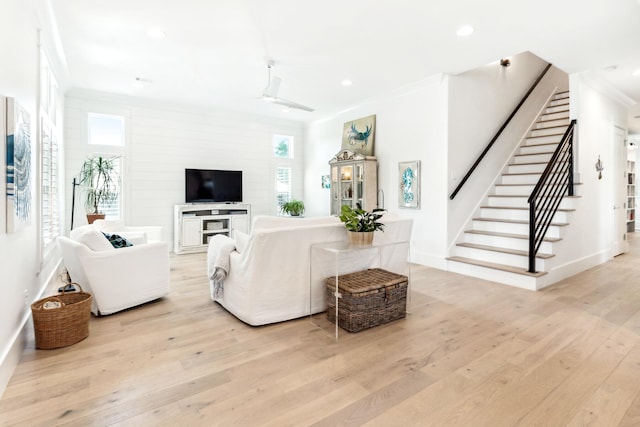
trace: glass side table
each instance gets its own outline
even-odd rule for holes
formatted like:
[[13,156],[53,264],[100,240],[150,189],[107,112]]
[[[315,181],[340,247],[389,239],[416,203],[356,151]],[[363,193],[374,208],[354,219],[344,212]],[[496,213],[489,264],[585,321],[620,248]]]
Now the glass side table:
[[[345,274],[373,268],[379,268],[408,277],[407,298],[407,313],[409,313],[411,280],[409,258],[410,260],[410,242],[406,241],[375,243],[370,246],[353,246],[344,241],[313,244],[310,250],[310,284],[309,301],[310,319],[314,325],[324,330],[338,339],[339,333],[338,311],[340,306],[339,276]],[[336,321],[334,326],[327,318],[327,301],[328,297],[335,298]],[[324,279],[330,278],[335,278],[335,292],[329,297]]]

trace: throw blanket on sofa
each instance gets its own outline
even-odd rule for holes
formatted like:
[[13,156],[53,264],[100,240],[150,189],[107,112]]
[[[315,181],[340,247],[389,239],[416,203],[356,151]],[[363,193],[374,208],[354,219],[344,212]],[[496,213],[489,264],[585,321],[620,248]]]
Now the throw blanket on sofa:
[[229,257],[231,252],[235,251],[235,244],[234,240],[225,235],[219,234],[215,234],[210,240],[208,247],[208,276],[214,285],[214,298],[218,299],[223,296],[223,283],[229,272],[230,264]]

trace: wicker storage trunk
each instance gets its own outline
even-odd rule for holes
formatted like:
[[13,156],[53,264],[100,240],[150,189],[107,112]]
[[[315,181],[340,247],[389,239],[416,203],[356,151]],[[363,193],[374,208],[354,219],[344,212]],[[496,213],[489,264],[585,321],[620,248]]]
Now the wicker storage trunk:
[[[355,332],[405,317],[406,313],[406,302],[408,283],[408,277],[377,268],[343,275],[338,277],[338,283],[339,291],[342,295],[338,302],[338,325],[349,332]],[[327,315],[329,320],[335,323],[335,276],[326,279],[328,306]]]

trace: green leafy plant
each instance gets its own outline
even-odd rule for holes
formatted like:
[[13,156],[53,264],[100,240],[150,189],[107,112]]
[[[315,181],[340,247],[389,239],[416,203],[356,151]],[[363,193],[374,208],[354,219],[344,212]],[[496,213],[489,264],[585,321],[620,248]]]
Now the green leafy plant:
[[361,209],[353,209],[347,205],[343,205],[341,208],[340,220],[344,223],[347,230],[355,232],[371,232],[379,230],[384,232],[384,224],[378,221],[383,215],[384,209],[375,209],[369,212]]
[[89,213],[94,214],[99,214],[99,205],[111,202],[117,199],[119,192],[119,186],[120,182],[116,162],[117,156],[107,158],[100,156],[86,158],[81,168],[79,178],[79,184],[85,187],[85,205]]
[[280,212],[284,214],[288,214],[292,216],[298,216],[303,214],[305,209],[303,201],[294,199],[291,200],[284,203],[280,206]]

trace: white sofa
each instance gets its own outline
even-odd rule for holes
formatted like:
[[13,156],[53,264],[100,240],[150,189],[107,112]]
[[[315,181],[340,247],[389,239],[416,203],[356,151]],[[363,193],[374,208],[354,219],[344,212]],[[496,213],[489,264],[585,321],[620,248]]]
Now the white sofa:
[[[337,217],[303,218],[256,216],[253,221],[251,235],[236,232],[235,242],[236,250],[231,252],[229,260],[230,269],[224,283],[222,296],[216,298],[214,294],[214,281],[210,280],[211,299],[220,304],[242,321],[255,326],[293,319],[326,310],[324,299],[325,288],[324,279],[334,272],[332,259],[314,259],[314,274],[312,278],[310,248],[314,244],[347,240],[347,230]],[[387,242],[410,241],[412,223],[411,219],[386,214],[382,221],[385,225],[385,232],[376,232],[374,244]],[[369,254],[362,259],[354,259],[342,266],[340,274],[376,266],[376,261]],[[407,266],[409,243],[397,248],[383,264],[401,263]],[[211,278],[213,257],[209,250],[208,269]],[[314,294],[314,300],[309,299]]]
[[84,291],[93,294],[92,312],[96,315],[107,315],[157,299],[168,294],[170,290],[170,269],[168,244],[164,242],[151,242],[115,249],[96,227],[89,225],[74,229],[69,238],[61,236],[56,239],[61,250],[65,266],[73,282],[79,283]]

